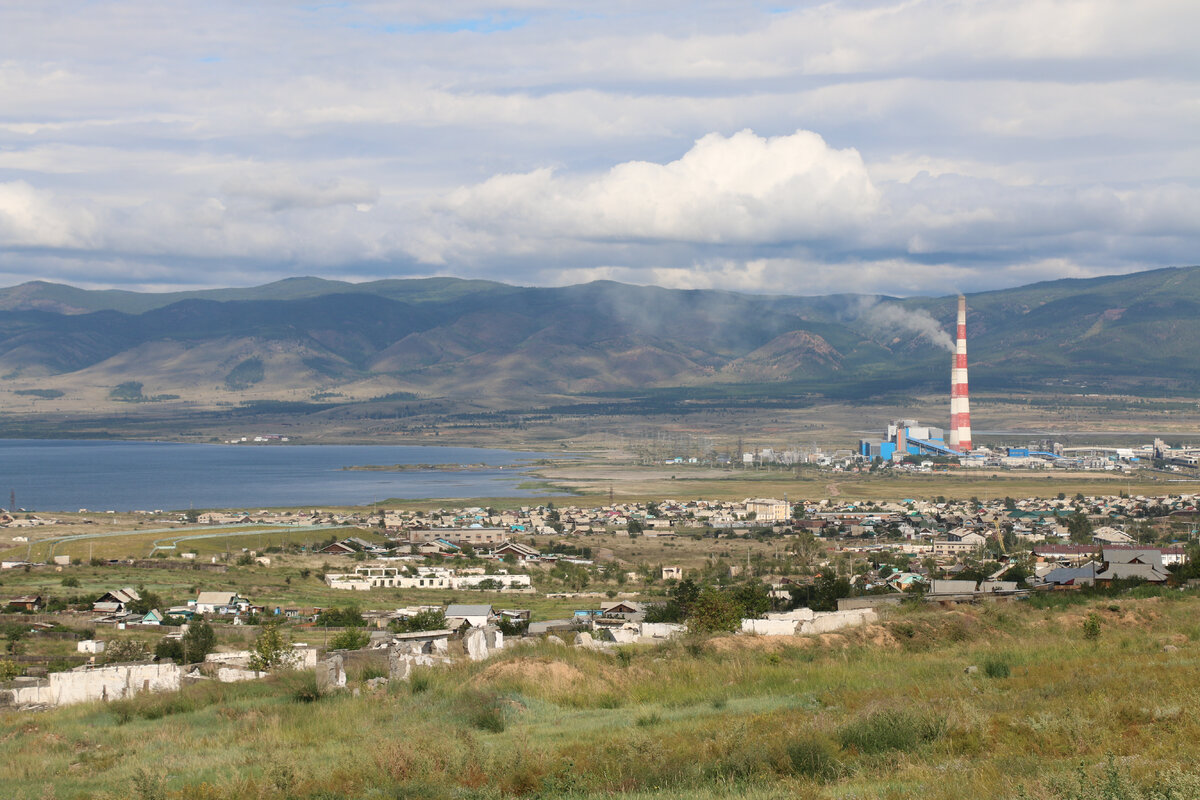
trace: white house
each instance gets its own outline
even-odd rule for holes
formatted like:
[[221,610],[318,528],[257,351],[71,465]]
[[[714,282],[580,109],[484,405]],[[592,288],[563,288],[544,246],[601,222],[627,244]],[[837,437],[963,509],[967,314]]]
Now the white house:
[[222,591],[200,593],[195,601],[189,601],[189,606],[197,613],[223,615],[236,614],[246,611],[250,605],[248,600],[241,598],[234,592]]

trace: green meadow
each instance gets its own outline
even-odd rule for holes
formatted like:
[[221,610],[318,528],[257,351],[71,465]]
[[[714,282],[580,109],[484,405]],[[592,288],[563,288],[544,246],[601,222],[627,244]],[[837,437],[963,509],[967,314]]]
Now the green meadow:
[[411,681],[373,690],[358,679],[345,691],[317,696],[310,675],[287,672],[255,684],[201,684],[173,693],[45,711],[0,714],[0,796],[15,798],[204,798],[498,798],[502,797],[755,798],[1200,798],[1200,716],[1200,597],[1174,592],[1079,602],[1054,597],[1029,603],[942,608],[907,606],[891,611],[878,625],[819,637],[774,638],[729,636],[594,652],[548,643],[517,646],[485,662],[417,670]]

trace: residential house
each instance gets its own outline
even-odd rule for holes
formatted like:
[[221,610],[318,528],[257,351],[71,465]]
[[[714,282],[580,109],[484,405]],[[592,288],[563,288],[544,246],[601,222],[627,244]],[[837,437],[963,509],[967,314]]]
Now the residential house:
[[1135,543],[1134,538],[1128,534],[1115,528],[1106,526],[1094,530],[1092,536],[1092,541],[1097,544],[1106,545],[1116,545],[1131,544]]
[[1154,549],[1104,548],[1102,552],[1102,569],[1096,573],[1095,580],[1103,584],[1116,580],[1142,580],[1154,583],[1165,583],[1169,575],[1162,563],[1161,551]]
[[134,588],[127,587],[106,592],[93,603],[93,612],[108,614],[121,614],[126,612],[129,604],[141,599],[139,594]]
[[445,611],[446,623],[449,628],[454,629],[465,627],[482,627],[488,624],[494,615],[492,605],[450,604]]
[[534,560],[540,556],[540,552],[532,547],[517,542],[509,541],[505,541],[499,546],[492,550],[491,555],[494,557],[504,558],[511,555],[519,561]]
[[453,555],[461,552],[461,548],[457,545],[444,539],[439,538],[426,541],[417,546],[416,553],[423,555]]
[[36,611],[41,609],[44,605],[44,599],[39,595],[33,595],[31,596],[21,596],[13,598],[8,601],[7,605],[21,611]]
[[601,615],[605,617],[618,618],[630,621],[641,621],[645,615],[645,608],[641,603],[624,600],[601,604]]
[[221,591],[199,592],[196,601],[189,601],[189,606],[193,608],[195,613],[204,614],[227,615],[240,613],[249,608],[249,601],[240,597],[235,592]]

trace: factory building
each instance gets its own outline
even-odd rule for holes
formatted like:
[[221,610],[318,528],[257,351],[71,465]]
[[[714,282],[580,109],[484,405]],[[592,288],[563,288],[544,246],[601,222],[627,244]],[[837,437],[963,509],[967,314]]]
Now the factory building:
[[884,460],[900,460],[909,455],[925,455],[952,456],[958,454],[946,445],[943,429],[930,426],[923,426],[916,420],[898,420],[889,424],[885,438],[881,440],[860,440],[858,454],[870,461],[880,457]]

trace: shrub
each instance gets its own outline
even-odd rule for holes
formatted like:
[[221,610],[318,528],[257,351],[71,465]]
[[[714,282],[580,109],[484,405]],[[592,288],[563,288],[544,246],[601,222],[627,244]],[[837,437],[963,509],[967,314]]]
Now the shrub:
[[1009,677],[1011,673],[1011,669],[1008,663],[1003,659],[999,657],[989,657],[983,664],[983,671],[985,675],[991,678],[1005,678]]
[[[433,630],[441,630],[446,627],[446,623],[444,611],[440,609],[423,610],[414,615],[401,619],[394,619],[389,624],[389,628],[398,633],[417,632]],[[505,635],[509,635],[508,631],[503,629],[503,623],[501,628]]]
[[144,660],[149,656],[149,652],[145,644],[139,640],[127,639],[119,639],[108,642],[105,651],[105,663],[118,663]]
[[339,627],[365,627],[366,622],[357,606],[352,605],[346,607],[323,609],[317,617],[316,624],[320,626]]
[[903,709],[891,709],[872,713],[844,725],[838,732],[838,739],[842,747],[869,754],[891,751],[911,751],[925,743],[937,740],[945,733],[946,723],[944,718],[933,715],[926,715]]
[[414,670],[410,675],[409,686],[411,693],[415,695],[427,692],[432,687],[432,678],[429,672]]
[[282,679],[289,696],[294,702],[303,703],[314,703],[322,697],[323,693],[317,682],[316,672],[308,670],[302,670],[289,673]]
[[364,630],[357,628],[347,628],[333,637],[330,642],[329,649],[334,650],[357,650],[366,646],[370,641],[370,634]]
[[158,642],[155,648],[155,658],[161,660],[169,659],[178,663],[183,663],[183,649],[181,641],[176,638],[165,637]]
[[165,777],[152,773],[143,768],[139,768],[134,774],[131,783],[131,797],[137,800],[166,800],[167,794]]
[[65,587],[77,588],[81,585],[77,577],[67,577],[62,580],[61,585]]
[[711,588],[706,588],[700,594],[696,601],[692,604],[688,621],[689,631],[696,633],[706,633],[727,632],[737,630],[741,624],[742,608],[733,597]]
[[294,663],[296,656],[293,650],[285,641],[278,620],[273,620],[266,623],[251,649],[251,656],[249,662],[250,668],[256,671],[268,671],[280,667],[291,667]]
[[1095,640],[1100,637],[1101,629],[1101,621],[1099,615],[1093,612],[1088,615],[1083,622],[1083,637],[1088,640]]
[[196,618],[189,624],[187,632],[183,635],[181,643],[181,656],[189,663],[202,662],[208,654],[214,651],[216,647],[216,636],[211,626],[203,618]]
[[493,693],[470,692],[460,697],[460,702],[466,706],[466,714],[467,720],[471,726],[479,730],[494,733],[499,733],[505,731],[507,725],[506,702],[501,696]]
[[821,781],[835,779],[841,771],[841,765],[836,755],[833,744],[824,739],[811,736],[793,740],[787,744],[785,750],[792,769],[795,774]]

